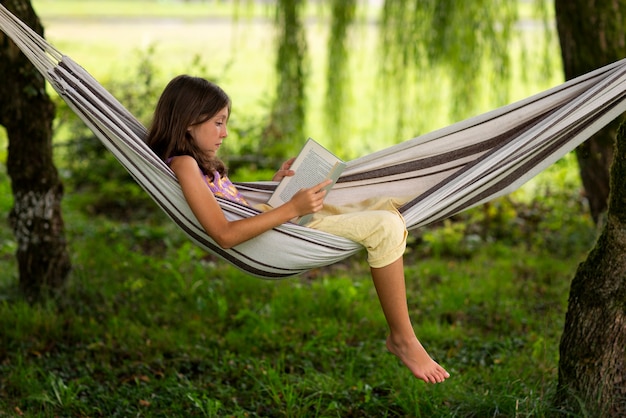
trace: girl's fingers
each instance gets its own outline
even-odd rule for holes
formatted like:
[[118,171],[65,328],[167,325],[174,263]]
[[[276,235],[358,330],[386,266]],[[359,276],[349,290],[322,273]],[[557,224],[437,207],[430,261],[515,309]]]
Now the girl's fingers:
[[283,163],[281,169],[289,171],[289,170],[295,159],[295,157],[293,157]]
[[329,185],[332,181],[329,179],[327,179],[316,186],[317,192],[323,191],[324,188]]

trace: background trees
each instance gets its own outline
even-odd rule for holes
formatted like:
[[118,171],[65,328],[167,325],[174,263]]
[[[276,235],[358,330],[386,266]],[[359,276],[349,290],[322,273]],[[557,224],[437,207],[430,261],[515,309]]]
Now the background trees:
[[[60,205],[63,189],[52,159],[52,122],[55,116],[55,109],[45,90],[44,79],[4,33],[0,32],[0,123],[6,129],[9,140],[7,164],[8,173],[11,178],[14,206],[10,214],[10,221],[18,244],[16,256],[18,260],[20,287],[30,297],[38,296],[43,289],[58,289],[65,281],[71,266],[66,244],[63,220]],[[41,34],[43,29],[28,0],[3,0],[2,4]]]
[[[626,167],[624,161],[626,149],[626,128],[623,124],[617,137],[615,161],[609,176],[609,167],[613,160],[615,138],[618,125],[624,120],[623,116],[582,144],[576,151],[582,181],[585,188],[592,216],[597,223],[609,205],[606,224],[596,245],[585,262],[580,265],[571,285],[566,321],[560,347],[558,403],[564,408],[576,410],[581,399],[587,410],[602,416],[623,416],[626,412],[626,389],[624,379],[626,372],[626,322],[624,306],[626,299],[626,270],[624,252],[626,245],[624,240],[626,199],[622,185],[626,179]],[[570,79],[598,67],[626,56],[626,35],[623,29],[626,24],[626,1],[604,2],[555,0],[556,19],[566,79]]]
[[[515,43],[517,11],[512,2],[385,1],[381,21],[384,58],[381,62],[381,79],[388,81],[385,90],[391,97],[390,105],[399,137],[405,137],[407,119],[421,103],[416,93],[407,88],[415,78],[447,68],[460,76],[451,78],[450,90],[456,93],[451,112],[461,118],[465,109],[474,107],[480,96],[478,76],[488,68],[495,83],[505,83],[511,70],[508,57]],[[24,290],[35,293],[42,287],[61,285],[69,267],[59,207],[61,188],[51,160],[50,127],[53,110],[43,90],[42,80],[3,36],[0,54],[0,72],[3,78],[0,95],[0,123],[7,128],[10,140],[8,164],[16,203],[11,215],[19,247],[20,282]],[[560,386],[563,406],[571,407],[573,399],[584,399],[595,405],[595,399],[601,399],[608,412],[620,410],[613,400],[623,397],[623,329],[623,277],[621,232],[624,223],[618,212],[615,217],[609,212],[607,226],[596,250],[581,268],[572,286],[567,324],[563,335]],[[276,10],[279,33],[277,68],[279,82],[270,120],[264,135],[268,153],[286,151],[280,140],[286,136],[299,136],[306,113],[307,51],[302,22],[305,2],[281,0]],[[555,3],[565,71],[567,79],[624,56],[624,1],[601,5],[590,1],[562,2]],[[343,88],[350,82],[345,64],[350,54],[346,44],[355,15],[355,2],[334,0],[329,50],[327,106],[332,123],[341,126]],[[581,172],[594,218],[599,220],[609,191],[607,168],[612,156],[612,139],[615,129],[612,125],[604,137],[600,134],[578,151]],[[27,1],[3,1],[25,20],[40,28]],[[617,193],[611,210],[618,211],[624,202]],[[618,163],[614,179],[622,178]],[[504,93],[500,98],[501,104],[509,100]],[[507,90],[495,88],[496,94]]]
[[557,402],[562,408],[579,413],[581,408],[592,416],[620,417],[626,415],[626,386],[624,380],[626,373],[626,310],[624,306],[626,299],[626,258],[624,254],[626,247],[626,190],[622,187],[626,179],[626,125],[622,124],[617,136],[616,152],[611,172],[611,190],[606,223],[596,245],[585,262],[580,265],[572,282],[565,326],[560,343],[559,384]]
[[[564,0],[555,0],[556,21],[558,30],[564,69],[566,79],[570,79],[612,62],[616,61],[626,56],[626,34],[623,30],[626,24],[626,1],[600,2],[585,0],[572,1]],[[581,177],[589,203],[591,214],[597,223],[601,215],[606,210],[609,191],[609,168],[612,160],[614,138],[622,117],[611,124],[580,146],[576,151]]]

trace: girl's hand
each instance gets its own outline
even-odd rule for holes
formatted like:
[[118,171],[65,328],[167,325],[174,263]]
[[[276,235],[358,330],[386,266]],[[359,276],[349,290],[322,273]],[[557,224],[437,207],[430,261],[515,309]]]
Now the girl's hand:
[[303,216],[308,214],[317,212],[322,209],[324,200],[327,193],[325,187],[333,182],[329,179],[328,179],[310,188],[306,188],[302,189],[295,194],[290,201],[298,216]]
[[274,181],[279,181],[283,179],[284,177],[288,176],[292,176],[296,173],[294,171],[290,169],[295,159],[295,157],[286,161],[282,164],[280,169],[275,173],[272,179]]

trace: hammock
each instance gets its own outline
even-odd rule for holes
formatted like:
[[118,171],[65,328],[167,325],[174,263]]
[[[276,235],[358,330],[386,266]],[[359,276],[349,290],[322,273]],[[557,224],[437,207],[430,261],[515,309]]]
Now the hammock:
[[[326,201],[338,205],[358,202],[373,196],[408,197],[410,201],[400,208],[409,229],[419,228],[511,192],[576,147],[626,110],[626,59],[606,66],[534,96],[351,161]],[[228,250],[221,248],[207,235],[187,205],[174,174],[145,144],[146,129],[109,93],[81,67],[61,53],[0,5],[0,27],[17,45],[59,94],[172,220],[199,246],[252,275],[270,279],[283,278],[340,261],[361,250],[359,245],[346,239],[291,223],[286,223],[253,239]],[[250,204],[265,202],[277,184],[272,182],[236,183]],[[218,198],[228,220],[236,220],[257,214],[256,209]]]

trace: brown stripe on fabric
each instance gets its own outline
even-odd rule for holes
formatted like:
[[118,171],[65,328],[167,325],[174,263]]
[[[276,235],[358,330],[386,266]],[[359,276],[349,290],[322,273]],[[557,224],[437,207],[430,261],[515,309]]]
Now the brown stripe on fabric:
[[[136,135],[138,138],[145,137],[146,133],[145,128],[129,114],[123,112],[127,110],[117,102],[112,102],[105,99],[105,97],[86,83],[79,83],[76,79],[70,78],[64,73],[55,68],[53,71],[77,92],[81,92],[85,89],[94,94],[94,96],[100,101],[95,103],[88,98],[87,95],[81,94],[79,96],[99,110],[104,114],[109,113],[105,110],[111,111],[117,116],[124,120],[127,124],[121,125],[114,125],[125,133],[128,130],[122,128],[129,128],[131,133]],[[144,148],[140,147],[134,140],[124,140],[122,141],[137,153],[143,156],[147,159],[151,157],[155,160],[159,160],[156,155],[146,153]],[[65,66],[64,67],[71,76],[75,74]],[[62,95],[69,95],[66,93],[59,93]],[[145,142],[141,141],[141,144],[145,146]],[[77,103],[76,99],[71,101]]]
[[[490,152],[483,155],[482,157],[471,163],[465,168],[452,175],[423,193],[419,196],[399,208],[400,213],[404,213],[419,202],[439,189],[449,182],[463,174],[472,167],[482,161],[490,157],[490,155],[498,149],[495,149]],[[588,126],[596,119],[598,114],[602,114],[614,107],[624,98],[624,93],[611,103],[606,103],[594,114],[587,118],[585,123],[579,124],[581,127],[578,131],[582,130]],[[535,118],[535,121],[540,122],[554,113],[561,108],[557,107],[541,115],[541,117]],[[480,198],[473,200],[471,204],[466,204],[459,210],[455,210],[456,213],[469,207],[488,196],[489,194],[482,193]],[[609,83],[625,74],[626,70],[622,69],[614,74],[608,79]],[[596,92],[587,100],[579,104],[575,109],[579,108],[590,99],[601,94],[603,90]],[[508,187],[518,177],[510,181],[506,184],[499,188],[496,192]],[[554,150],[564,143],[569,142],[561,140],[558,146],[552,146],[548,148]],[[562,117],[556,121],[552,122],[549,126],[543,129],[544,132],[552,125],[562,120]],[[572,135],[567,136],[567,138],[564,134],[563,138],[571,139]],[[520,176],[529,170],[526,167],[525,171],[521,172]],[[518,132],[524,130],[518,128]],[[542,155],[546,155],[545,151]],[[536,164],[532,164],[534,167]]]
[[[417,170],[439,164],[438,161],[449,161],[452,157],[443,154],[427,159],[413,161],[363,173],[340,177],[339,182],[344,182],[365,180]],[[558,106],[548,110],[540,115],[522,124],[516,124],[512,129],[497,136],[490,140],[477,145],[479,147],[483,144],[488,144],[497,143],[503,139],[512,136],[516,136],[517,133],[525,130],[529,127],[542,121],[559,109]],[[544,92],[548,94],[538,96],[535,100],[524,104],[524,107],[534,106],[536,102],[543,101],[547,98],[557,95],[563,90],[572,88],[579,85],[587,83],[592,78],[582,77],[574,79],[568,81],[566,86],[562,85],[563,88]],[[457,133],[491,122],[500,118],[506,114],[516,113],[521,111],[522,107],[516,107],[504,114],[499,114],[489,119],[473,125],[454,133]],[[470,145],[469,150],[461,151],[456,158],[461,158],[481,152],[472,150]],[[615,68],[605,68],[607,70],[594,75],[594,79],[599,78],[605,78],[607,72],[614,72]],[[493,148],[493,145],[486,145],[482,150]],[[459,150],[455,150],[449,154],[453,154],[459,152]],[[587,86],[586,91],[590,90]],[[621,74],[625,70],[621,70]]]
[[[146,128],[116,99],[105,90],[95,88],[90,82],[81,82],[80,85],[88,90],[102,102],[106,104],[110,108],[115,111],[116,115],[123,119],[130,128],[133,133],[143,140],[145,140],[147,133]],[[77,75],[72,68],[73,65],[80,66],[67,56],[64,56],[62,60],[58,62],[58,66],[64,69],[73,76],[82,81],[82,77],[87,77],[87,81],[91,80],[99,86],[99,83],[87,72],[78,68],[81,73]],[[65,61],[69,61],[72,65],[69,64]],[[59,74],[55,68],[55,73]],[[64,79],[69,82],[69,80],[65,78]]]
[[501,147],[507,144],[517,138],[518,134],[526,129],[530,126],[540,122],[549,117],[555,110],[550,110],[552,111],[543,114],[533,119],[522,125],[517,126],[496,137],[495,146],[478,158],[470,162],[466,163],[463,167],[433,186],[399,208],[400,213],[403,213],[423,200],[455,179],[463,175],[476,165],[487,159]]
[[263,192],[274,191],[276,188],[277,184],[261,183],[239,182],[233,182],[237,187],[242,190],[259,191]]
[[[452,161],[457,160],[473,155],[479,154],[492,149],[510,141],[512,136],[545,118],[544,114],[528,121],[523,124],[516,125],[511,129],[501,134],[479,143],[460,148],[431,157],[419,159],[374,170],[363,173],[359,173],[340,177],[337,183],[343,183],[355,181],[362,181],[412,172],[436,166]],[[472,127],[479,126],[474,124]]]
[[[462,211],[499,192],[509,186],[542,161],[549,155],[578,135],[585,129],[598,119],[598,115],[604,114],[616,107],[625,99],[626,92],[617,99],[600,108],[601,110],[594,114],[584,119],[575,125],[569,125],[570,129],[566,130],[566,134],[556,136],[558,139],[553,141],[547,138],[546,142],[548,144],[541,153],[534,156],[525,163],[501,180],[477,195],[460,206],[455,207],[453,211],[443,212],[435,219],[429,222],[430,223],[442,220]],[[410,202],[399,210],[402,213],[406,206],[412,204]],[[576,107],[582,106],[582,104]]]

